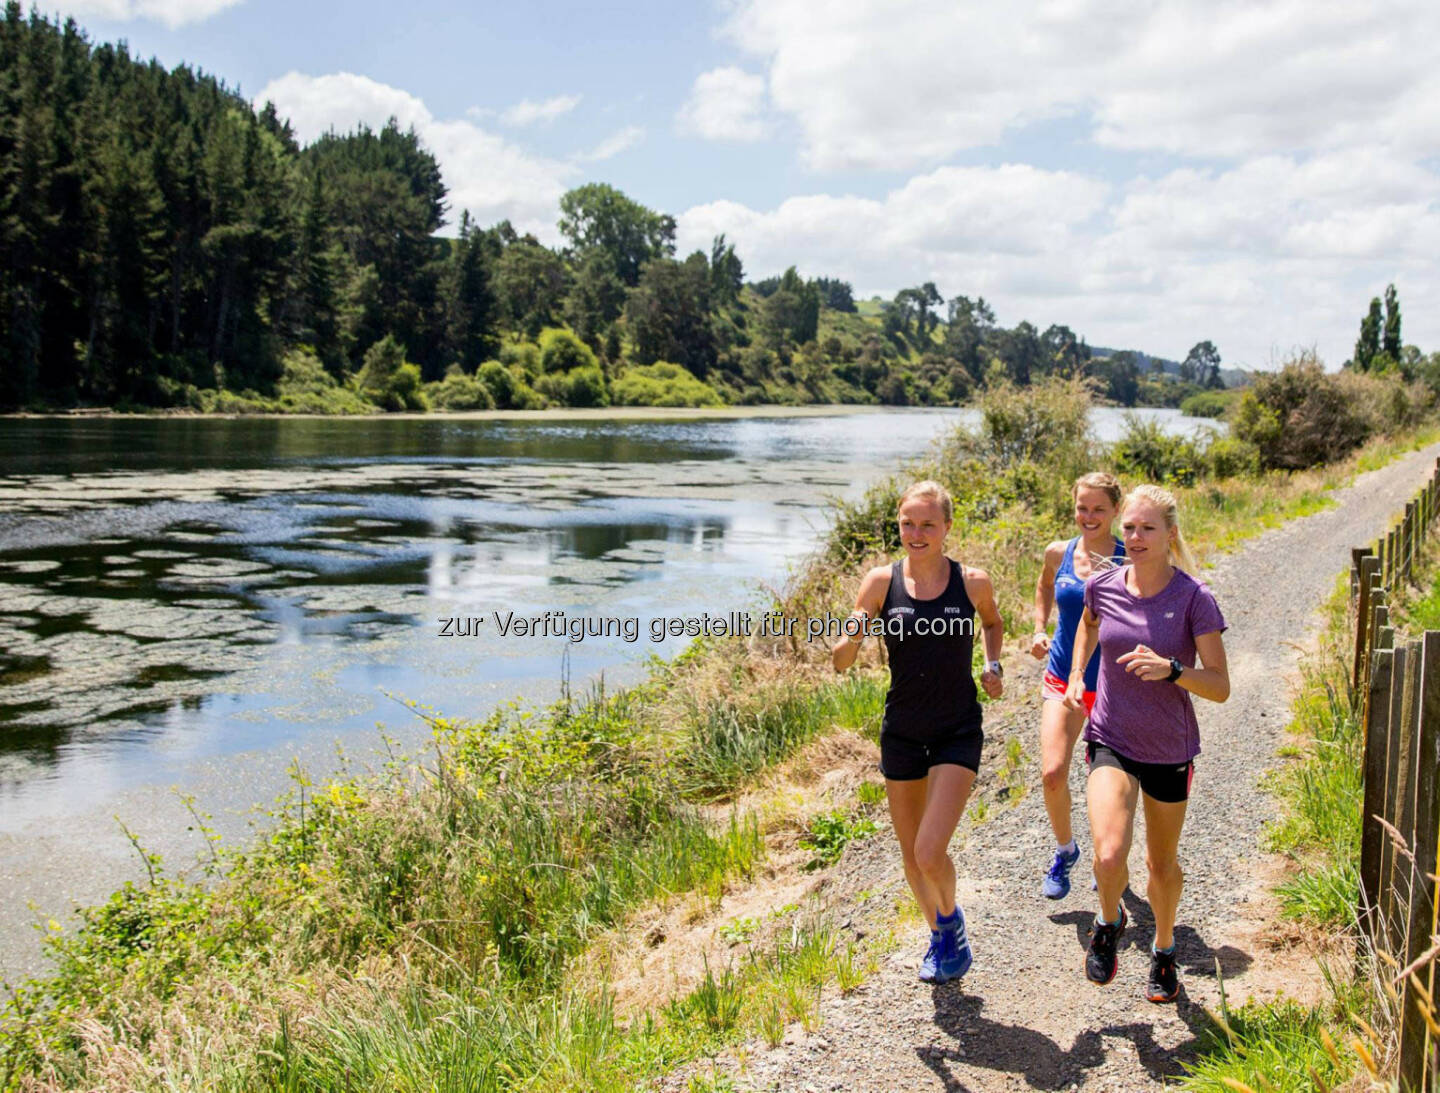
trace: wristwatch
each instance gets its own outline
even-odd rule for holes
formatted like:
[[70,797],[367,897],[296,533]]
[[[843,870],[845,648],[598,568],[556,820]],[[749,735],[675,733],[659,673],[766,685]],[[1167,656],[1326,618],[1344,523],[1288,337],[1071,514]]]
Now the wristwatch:
[[1185,666],[1176,658],[1172,657],[1169,661],[1170,667],[1170,673],[1166,678],[1168,682],[1176,682],[1181,675]]
[[985,666],[986,670],[993,672],[998,676],[1003,678],[1004,672],[1002,663],[996,659],[992,661],[987,661]]

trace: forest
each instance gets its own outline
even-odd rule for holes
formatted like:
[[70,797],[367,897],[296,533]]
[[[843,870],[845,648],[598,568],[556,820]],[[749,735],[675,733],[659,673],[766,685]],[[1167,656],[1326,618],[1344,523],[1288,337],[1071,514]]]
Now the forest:
[[861,302],[842,279],[796,271],[748,281],[741,257],[722,234],[705,251],[676,255],[676,220],[599,181],[573,188],[560,202],[561,247],[549,247],[505,222],[483,228],[462,212],[450,237],[446,186],[434,154],[396,124],[328,134],[303,147],[271,103],[258,110],[214,75],[137,59],[121,44],[92,44],[73,20],[58,23],[11,0],[0,33],[0,409],[168,408],[229,412],[352,412],[564,406],[807,403],[957,404],[1001,378],[1020,386],[1050,375],[1094,377],[1101,395],[1118,404],[1176,405],[1189,393],[1224,386],[1216,346],[1201,341],[1178,366],[1129,351],[1095,352],[1067,325],[1003,327],[983,297],[945,296],[929,281]]

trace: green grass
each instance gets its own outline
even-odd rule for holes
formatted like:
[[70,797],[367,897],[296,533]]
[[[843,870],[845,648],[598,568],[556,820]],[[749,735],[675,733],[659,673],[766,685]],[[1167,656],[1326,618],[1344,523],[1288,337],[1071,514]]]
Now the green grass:
[[[1283,812],[1266,832],[1267,849],[1289,855],[1296,864],[1290,878],[1277,888],[1282,914],[1326,935],[1345,935],[1354,924],[1358,897],[1361,787],[1359,726],[1348,684],[1345,657],[1349,635],[1345,584],[1340,581],[1325,605],[1326,622],[1317,654],[1306,660],[1290,728],[1298,743],[1286,749],[1293,755],[1266,787],[1279,798]],[[1310,1009],[1288,998],[1229,1010],[1223,1005],[1213,1028],[1202,1036],[1195,1061],[1188,1063],[1183,1089],[1235,1093],[1249,1088],[1257,1093],[1300,1093],[1337,1086],[1354,1072],[1358,1057],[1348,1049],[1341,1052],[1326,1044],[1327,1036],[1347,1043],[1369,1006],[1361,987],[1321,967],[1332,994],[1330,1003]]]
[[1361,775],[1361,728],[1353,697],[1349,691],[1346,638],[1345,589],[1340,587],[1325,605],[1330,619],[1320,652],[1302,667],[1303,683],[1294,705],[1290,731],[1303,742],[1295,758],[1278,772],[1270,786],[1285,804],[1283,815],[1267,829],[1267,848],[1293,856],[1299,867],[1295,875],[1278,888],[1283,914],[1338,933],[1353,923],[1358,887],[1360,836],[1359,816],[1364,793]]
[[865,817],[853,817],[842,811],[836,811],[815,816],[811,821],[807,835],[801,838],[798,843],[800,848],[811,852],[812,858],[803,866],[808,871],[827,867],[837,861],[850,841],[866,838],[878,830],[877,823]]
[[[1290,729],[1297,741],[1282,750],[1288,761],[1268,785],[1282,803],[1283,813],[1267,830],[1267,848],[1290,855],[1296,864],[1290,878],[1276,888],[1283,914],[1330,938],[1353,935],[1359,890],[1362,732],[1348,678],[1353,638],[1347,612],[1348,584],[1342,579],[1324,606],[1326,619],[1317,654],[1306,658]],[[1339,1087],[1357,1072],[1366,1058],[1383,1067],[1394,1013],[1393,998],[1377,987],[1377,978],[1389,979],[1390,972],[1371,955],[1360,966],[1376,965],[1378,971],[1357,978],[1348,958],[1344,972],[1320,966],[1331,995],[1329,1002],[1310,1009],[1287,999],[1222,1011],[1215,1028],[1202,1039],[1198,1055],[1182,1084],[1187,1090],[1287,1093]],[[1440,583],[1433,553],[1423,558],[1418,574],[1431,585],[1428,592],[1398,605],[1393,621],[1412,632],[1440,623]]]
[[[539,715],[508,710],[479,725],[437,721],[437,753],[425,770],[397,761],[380,781],[341,780],[316,788],[297,771],[295,792],[275,810],[273,829],[256,848],[218,853],[213,887],[175,882],[155,863],[155,883],[124,888],[105,904],[83,913],[79,931],[52,939],[57,974],[19,988],[6,1007],[0,1037],[0,1088],[9,1088],[22,1073],[46,1074],[57,1084],[89,1084],[98,1059],[82,1037],[140,1049],[143,1062],[123,1079],[138,1088],[166,1088],[166,1065],[144,1056],[145,1045],[172,1038],[212,1042],[196,1083],[282,1089],[332,1089],[343,1073],[353,1089],[385,1088],[386,1074],[447,1076],[438,1088],[509,1088],[515,1074],[553,1072],[554,1059],[569,1059],[557,1081],[591,1088],[591,1057],[619,1035],[600,1000],[570,995],[563,976],[572,959],[598,934],[644,902],[690,890],[718,899],[727,884],[751,876],[765,851],[754,815],[735,814],[719,826],[702,818],[698,803],[738,789],[745,779],[833,725],[872,717],[882,691],[867,678],[753,688],[725,702],[692,708],[678,730],[688,745],[675,754],[655,716],[683,663],[641,688],[558,704]],[[194,1001],[196,992],[233,998],[249,1018],[243,1024]],[[650,1046],[665,1060],[679,1051],[666,1039]],[[298,978],[310,988],[299,997],[284,985]],[[247,1028],[276,1030],[263,1046]],[[469,1041],[493,1028],[484,1050]],[[165,1004],[184,995],[192,1001],[178,1010]],[[314,1014],[306,997],[328,997]]]
[[1221,1014],[1221,1022],[1202,1036],[1201,1060],[1189,1067],[1181,1087],[1205,1093],[1234,1093],[1247,1087],[1257,1093],[1312,1093],[1339,1085],[1353,1073],[1353,1064],[1336,1050],[1327,1050],[1323,1037],[1333,1025],[1331,1015],[1313,1011],[1289,999],[1268,1005],[1250,1005]]

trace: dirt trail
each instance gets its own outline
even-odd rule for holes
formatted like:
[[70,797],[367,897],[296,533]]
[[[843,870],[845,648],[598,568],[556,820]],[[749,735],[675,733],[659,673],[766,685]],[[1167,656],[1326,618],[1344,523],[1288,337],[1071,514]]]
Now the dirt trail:
[[[754,1043],[667,1080],[664,1088],[684,1088],[688,1073],[727,1073],[740,1090],[1134,1091],[1164,1088],[1206,1024],[1204,1008],[1219,1005],[1218,961],[1230,1000],[1313,990],[1313,967],[1305,953],[1278,950],[1264,941],[1274,926],[1270,891],[1279,863],[1260,849],[1263,825],[1275,815],[1275,801],[1258,787],[1282,743],[1296,664],[1320,604],[1349,562],[1349,548],[1372,540],[1434,469],[1438,444],[1361,477],[1334,495],[1337,507],[1267,532],[1218,560],[1205,574],[1227,618],[1233,696],[1221,707],[1197,700],[1203,747],[1180,853],[1187,877],[1176,938],[1184,992],[1178,1005],[1155,1006],[1142,999],[1153,920],[1146,902],[1142,831],[1137,831],[1126,903],[1132,923],[1120,950],[1120,972],[1110,985],[1096,988],[1083,977],[1084,943],[1095,905],[1082,867],[1070,896],[1056,903],[1039,896],[1039,877],[1052,848],[1035,770],[1030,792],[1015,806],[963,831],[952,846],[977,960],[963,983],[929,986],[915,980],[916,966],[925,941],[921,927],[850,997],[826,997],[815,1033],[793,1030],[779,1048]],[[839,869],[874,890],[899,889],[898,851],[889,835],[855,847]],[[993,740],[1017,730],[1032,757],[1038,714],[1032,706],[986,727]],[[1071,781],[1083,853],[1089,855],[1079,758]],[[1011,681],[1010,687],[1038,689],[1038,668]],[[1000,762],[999,748],[987,747],[986,766]]]

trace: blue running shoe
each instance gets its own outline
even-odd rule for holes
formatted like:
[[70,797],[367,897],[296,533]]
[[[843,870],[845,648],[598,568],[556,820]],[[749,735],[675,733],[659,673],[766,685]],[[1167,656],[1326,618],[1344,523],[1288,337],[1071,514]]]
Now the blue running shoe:
[[1067,854],[1058,849],[1042,883],[1042,892],[1045,897],[1054,900],[1063,899],[1071,889],[1070,872],[1079,859],[1080,853],[1078,844],[1072,854]]
[[936,981],[942,982],[963,977],[973,964],[973,953],[968,939],[962,910],[957,906],[951,915],[938,917],[937,922],[941,932],[941,946],[938,960]]
[[942,945],[942,934],[938,931],[932,930],[930,945],[920,964],[919,973],[919,980],[926,982],[934,982],[938,980],[938,966]]

